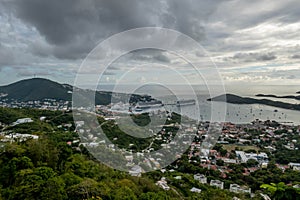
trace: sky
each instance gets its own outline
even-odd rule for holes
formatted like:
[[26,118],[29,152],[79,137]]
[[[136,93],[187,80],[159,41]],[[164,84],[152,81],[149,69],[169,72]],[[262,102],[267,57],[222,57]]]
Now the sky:
[[[172,29],[188,36],[200,44],[205,50],[206,55],[216,67],[222,79],[226,85],[300,85],[300,4],[298,0],[255,0],[251,1],[243,0],[158,0],[154,1],[144,0],[62,0],[1,0],[0,8],[0,85],[4,85],[23,79],[35,77],[48,78],[63,83],[73,84],[77,73],[83,62],[92,50],[103,41],[115,34],[132,29],[146,27],[158,27]],[[182,74],[193,84],[198,84],[199,77],[195,73],[189,63],[176,55],[164,50],[146,49],[128,53],[120,57],[111,64],[101,76],[102,83],[111,84],[118,82],[126,73],[128,82],[155,82],[162,79],[174,84],[180,83],[170,71]],[[189,49],[188,45],[183,43],[180,47],[182,51],[189,54],[193,62],[202,66],[203,60],[201,53]],[[99,74],[105,68],[95,61],[96,65],[86,69],[88,74]],[[203,67],[202,74],[209,74]],[[210,74],[208,78],[214,78],[215,74]]]

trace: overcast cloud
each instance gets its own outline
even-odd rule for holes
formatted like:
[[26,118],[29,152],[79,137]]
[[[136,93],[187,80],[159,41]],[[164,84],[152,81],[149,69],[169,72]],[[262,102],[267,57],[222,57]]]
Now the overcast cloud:
[[[156,1],[140,0],[123,0],[119,1],[111,0],[53,0],[49,1],[37,0],[5,0],[0,2],[0,84],[5,84],[34,74],[64,82],[72,83],[76,71],[87,54],[100,42],[112,35],[129,29],[150,26],[169,28],[179,31],[191,37],[200,43],[209,53],[219,68],[226,82],[231,83],[245,79],[245,83],[251,81],[256,82],[259,74],[263,74],[265,81],[275,80],[280,76],[282,81],[286,81],[292,84],[299,84],[300,76],[299,56],[300,44],[300,3],[296,0],[256,0],[252,1],[238,0],[214,0],[210,1],[194,0],[160,0]],[[152,63],[175,65],[178,67],[187,65],[162,51],[144,51],[144,53],[134,53],[121,61],[137,65],[141,62],[141,67],[147,68],[145,61]],[[115,69],[106,72],[106,76],[113,76],[127,63],[119,63],[114,65]]]

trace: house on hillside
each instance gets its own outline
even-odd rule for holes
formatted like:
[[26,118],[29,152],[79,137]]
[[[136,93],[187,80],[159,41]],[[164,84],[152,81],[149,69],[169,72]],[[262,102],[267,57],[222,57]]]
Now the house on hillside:
[[12,123],[12,126],[19,125],[17,124],[30,123],[34,121],[30,118],[22,118],[20,119],[19,119],[15,122]]
[[141,177],[142,172],[143,170],[140,166],[136,165],[134,166],[129,170],[129,174],[132,176]]
[[194,187],[189,190],[192,192],[197,193],[201,193],[201,189]]
[[207,177],[206,179],[205,175],[201,174],[195,174],[194,176],[194,180],[196,180],[203,184],[206,184],[207,182]]
[[169,190],[170,188],[167,184],[167,180],[166,182],[165,177],[162,177],[160,181],[157,181],[156,185],[158,185],[160,187],[165,190]]
[[248,160],[253,159],[259,162],[260,163],[264,162],[268,163],[268,157],[266,153],[262,152],[258,154],[254,153],[246,153],[243,151],[235,151],[236,154],[238,159],[242,162],[240,163],[246,163]]
[[236,184],[230,184],[230,192],[239,193],[249,193],[250,195],[251,191],[251,188],[241,187],[240,185]]
[[219,180],[211,180],[210,183],[211,186],[214,186],[220,189],[224,189],[224,182],[223,182]]
[[294,170],[299,171],[300,171],[300,163],[292,163],[292,162],[288,164],[289,167]]
[[1,142],[11,142],[18,141],[20,142],[25,141],[29,139],[39,139],[39,136],[30,134],[26,134],[14,133],[10,133],[12,134],[5,135],[3,139],[1,139]]

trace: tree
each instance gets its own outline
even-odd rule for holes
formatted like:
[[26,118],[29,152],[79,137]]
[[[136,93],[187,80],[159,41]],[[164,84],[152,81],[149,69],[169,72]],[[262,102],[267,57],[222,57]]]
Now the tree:
[[246,166],[249,167],[254,167],[258,165],[259,164],[257,160],[253,159],[249,159],[248,161],[247,159]]
[[300,190],[286,185],[282,182],[276,184],[275,183],[267,184],[263,184],[262,183],[261,188],[266,189],[271,196],[274,200],[291,200],[300,199]]
[[55,172],[51,168],[47,167],[40,167],[33,170],[29,169],[24,170],[20,170],[17,175],[17,179],[14,184],[15,190],[10,192],[10,198],[15,199],[35,200],[44,199],[67,199],[66,193],[64,189],[65,185],[63,181],[60,177],[56,177]]
[[152,192],[148,192],[146,193],[142,193],[139,198],[141,200],[168,200],[171,198],[165,194],[167,193],[160,192],[156,193]]
[[49,179],[48,179],[46,183],[42,185],[44,185],[41,191],[41,193],[40,195],[41,199],[54,200],[60,199],[62,199],[60,200],[67,199],[67,195],[65,189],[65,184],[61,177],[53,177]]
[[68,192],[68,197],[70,200],[83,199],[88,199],[92,197],[93,196],[99,196],[101,193],[100,189],[98,186],[97,180],[96,182],[95,180],[88,178],[84,178],[80,183],[72,186],[68,189],[67,194]]
[[114,199],[119,200],[136,200],[137,198],[133,191],[128,187],[126,186],[125,186],[118,188],[116,191],[115,196],[114,194]]
[[219,159],[216,161],[216,165],[220,166],[224,166],[224,161],[221,159]]
[[126,186],[130,188],[135,194],[136,195],[137,195],[142,191],[139,191],[139,189],[131,180],[127,179],[123,179],[121,180],[120,180],[115,184],[119,187],[124,187]]
[[220,150],[220,154],[221,156],[225,156],[226,155],[228,151],[225,149],[221,148]]

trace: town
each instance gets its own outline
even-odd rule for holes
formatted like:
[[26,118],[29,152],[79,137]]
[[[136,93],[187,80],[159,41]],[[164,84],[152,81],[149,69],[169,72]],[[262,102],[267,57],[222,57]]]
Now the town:
[[9,99],[5,98],[6,96],[6,94],[0,93],[0,107],[17,108],[37,108],[49,110],[62,110],[66,111],[70,109],[71,109],[71,102],[62,100],[50,99],[36,100],[24,101]]
[[[124,117],[124,113],[110,110],[111,105],[107,106],[96,106],[96,116],[100,121],[102,127],[107,130],[111,130],[116,133],[107,137],[85,127],[85,121],[62,121],[61,124],[56,124],[56,128],[66,131],[74,130],[79,135],[66,143],[78,150],[83,146],[93,153],[104,147],[105,152],[120,152],[124,157],[124,162],[131,176],[141,177],[144,172],[150,172],[155,170],[160,172],[160,177],[156,184],[164,190],[170,190],[176,181],[180,181],[184,178],[184,174],[190,174],[191,178],[195,181],[235,193],[247,194],[251,197],[255,197],[255,192],[259,189],[260,185],[257,186],[253,183],[249,182],[247,177],[251,177],[257,172],[274,167],[282,174],[293,171],[296,173],[300,173],[300,165],[299,156],[291,157],[299,152],[300,142],[300,126],[281,124],[271,120],[264,121],[256,120],[250,123],[244,124],[235,124],[228,122],[220,124],[222,127],[221,133],[218,138],[212,149],[203,150],[203,144],[209,136],[209,132],[210,122],[198,122],[186,118],[182,121],[178,120],[179,114],[157,111],[151,114],[160,117],[166,117],[167,121],[164,125],[156,128],[162,129],[154,134],[153,137],[136,142],[125,139],[127,136],[122,135],[120,130],[115,129],[120,121]],[[39,140],[39,136],[34,134],[25,134],[12,131],[19,125],[33,123],[36,121],[50,123],[46,116],[39,116],[39,119],[24,118],[20,118],[10,124],[0,123],[2,130],[0,134],[2,137],[1,142],[18,142],[25,141],[29,139]],[[293,188],[300,188],[298,181],[286,180]],[[192,185],[190,192],[197,193],[201,193],[201,188]],[[144,120],[150,113],[142,113],[135,115]],[[260,193],[261,197],[268,199],[266,194]],[[155,152],[161,149],[165,149],[161,153]],[[149,130],[149,134],[153,134],[153,130]],[[174,155],[174,157],[166,158],[170,155]],[[39,107],[38,109],[42,110],[46,108]],[[72,112],[63,109],[63,112]],[[285,151],[290,153],[284,155]],[[181,139],[176,141],[176,137]],[[237,177],[243,177],[241,180]]]

